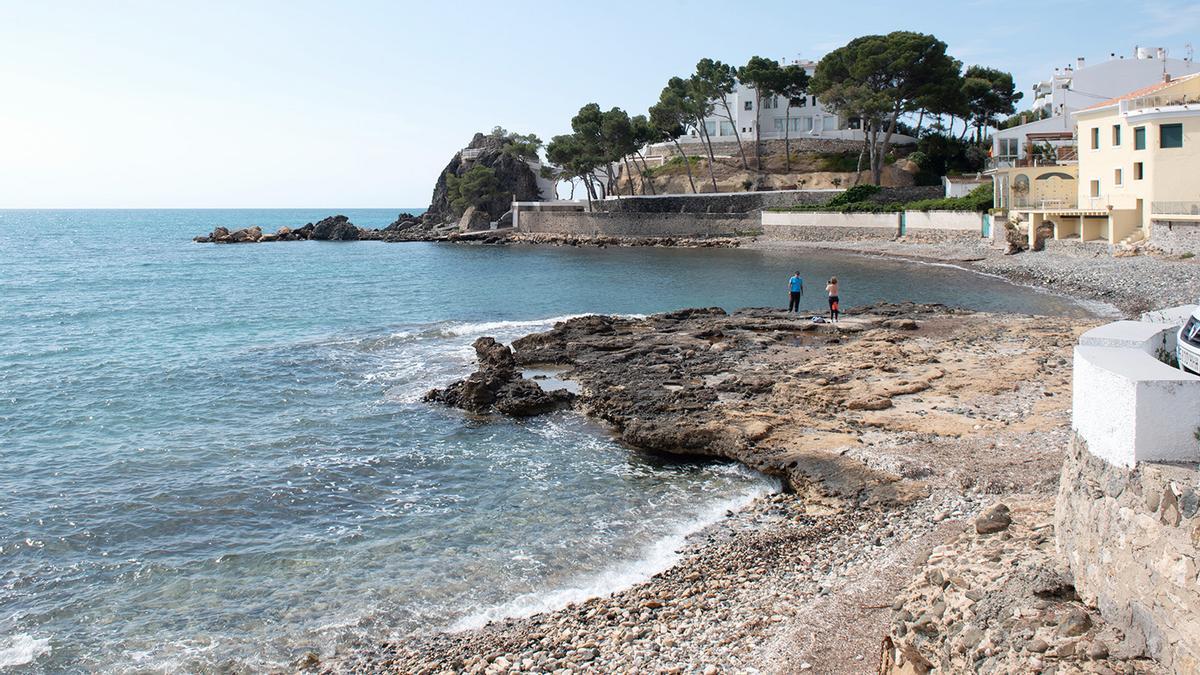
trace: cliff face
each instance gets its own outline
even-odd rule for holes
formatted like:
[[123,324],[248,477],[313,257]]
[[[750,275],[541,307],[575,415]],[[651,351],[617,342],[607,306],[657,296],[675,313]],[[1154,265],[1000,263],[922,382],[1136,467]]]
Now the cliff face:
[[465,159],[462,151],[457,152],[437,178],[430,206],[426,214],[426,222],[439,223],[458,219],[451,209],[448,193],[446,176],[451,173],[460,177],[474,166],[480,165],[490,168],[495,172],[499,185],[499,191],[496,197],[482,206],[491,220],[496,220],[510,209],[512,201],[537,201],[543,198],[538,186],[537,176],[525,161],[517,157],[504,153],[503,148],[504,139],[477,132],[465,150],[471,151]]

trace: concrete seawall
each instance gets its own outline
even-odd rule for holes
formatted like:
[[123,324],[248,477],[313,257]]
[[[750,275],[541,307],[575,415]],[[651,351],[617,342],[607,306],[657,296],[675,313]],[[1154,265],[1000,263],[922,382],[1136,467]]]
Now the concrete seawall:
[[762,229],[758,214],[661,213],[549,212],[530,212],[521,214],[519,231],[525,233],[557,234],[584,237],[601,236],[624,237],[724,237],[757,235]]
[[[755,208],[740,213],[737,208],[751,205],[744,194],[703,200],[687,197],[625,199],[620,209],[604,211],[521,209],[514,220],[518,232],[532,234],[547,234],[582,237],[674,237],[705,238],[751,236],[780,241],[828,241],[876,239],[891,240],[902,236],[915,241],[978,240],[983,236],[984,222],[982,214],[972,212],[922,211],[872,213],[847,213],[827,211],[761,211]],[[692,210],[701,206],[723,210],[706,212]],[[789,195],[788,199],[796,200],[800,195]],[[811,199],[812,192],[803,196]]]

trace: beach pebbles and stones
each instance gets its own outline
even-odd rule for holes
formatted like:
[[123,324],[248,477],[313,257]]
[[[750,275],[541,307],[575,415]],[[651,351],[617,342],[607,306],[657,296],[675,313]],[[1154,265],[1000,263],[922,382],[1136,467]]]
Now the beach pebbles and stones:
[[[1060,635],[1059,623],[1078,605],[1054,552],[1048,514],[1033,515],[1032,499],[1048,510],[1069,429],[1069,354],[1076,330],[1070,320],[981,314],[933,306],[891,305],[858,310],[834,326],[774,310],[695,309],[640,318],[585,316],[515,341],[511,350],[488,339],[476,343],[480,372],[431,396],[491,409],[520,366],[554,365],[581,387],[574,408],[609,424],[625,443],[659,453],[730,458],[781,478],[791,491],[764,498],[689,537],[674,565],[633,586],[552,611],[453,633],[430,632],[392,641],[360,644],[320,667],[329,671],[431,673],[533,673],[876,672],[881,638],[889,640],[886,656],[901,668],[945,663],[944,672],[1026,672],[1054,664],[1092,663],[1094,672],[1123,672],[1128,655],[1101,656],[1121,641],[1097,620],[1077,635]],[[886,398],[892,405],[858,408],[850,402]],[[989,534],[976,533],[976,515],[985,529],[1004,527]],[[1084,623],[1072,619],[1061,632],[1075,632]]]

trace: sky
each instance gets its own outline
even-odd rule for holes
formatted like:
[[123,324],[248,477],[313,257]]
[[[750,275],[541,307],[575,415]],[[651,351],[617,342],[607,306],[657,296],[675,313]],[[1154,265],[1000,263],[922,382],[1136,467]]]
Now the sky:
[[816,59],[859,35],[907,29],[934,34],[965,64],[981,64],[1011,71],[1023,91],[1079,56],[1101,61],[1111,52],[1130,55],[1136,45],[1168,48],[1171,57],[1183,58],[1188,42],[1200,47],[1200,1],[1148,0],[1134,3],[1099,0],[960,0],[956,2],[653,2],[420,2],[311,2],[306,0],[45,2],[0,0],[0,208],[155,208],[418,207],[428,204],[436,175],[473,134],[497,126],[549,138],[569,130],[569,118],[587,102],[644,113],[671,75],[687,76],[702,56],[741,65],[752,55]]

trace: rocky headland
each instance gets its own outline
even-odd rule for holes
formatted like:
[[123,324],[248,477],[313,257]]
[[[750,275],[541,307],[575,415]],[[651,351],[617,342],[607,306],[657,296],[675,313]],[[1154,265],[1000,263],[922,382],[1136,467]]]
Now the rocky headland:
[[576,397],[555,402],[606,422],[621,441],[638,451],[737,461],[778,478],[786,487],[690,537],[675,565],[638,585],[548,613],[493,622],[482,628],[359,645],[327,663],[305,663],[332,672],[480,673],[955,672],[1155,672],[1155,664],[1122,647],[1121,636],[1079,601],[1053,545],[1053,498],[1069,432],[1070,350],[1082,328],[1069,319],[976,313],[926,305],[882,305],[848,312],[840,324],[819,323],[772,309],[693,309],[641,318],[587,316],[514,341],[510,352],[488,339],[476,343],[481,371],[429,397],[480,414],[504,414],[504,392],[521,368],[554,366],[580,387]]

